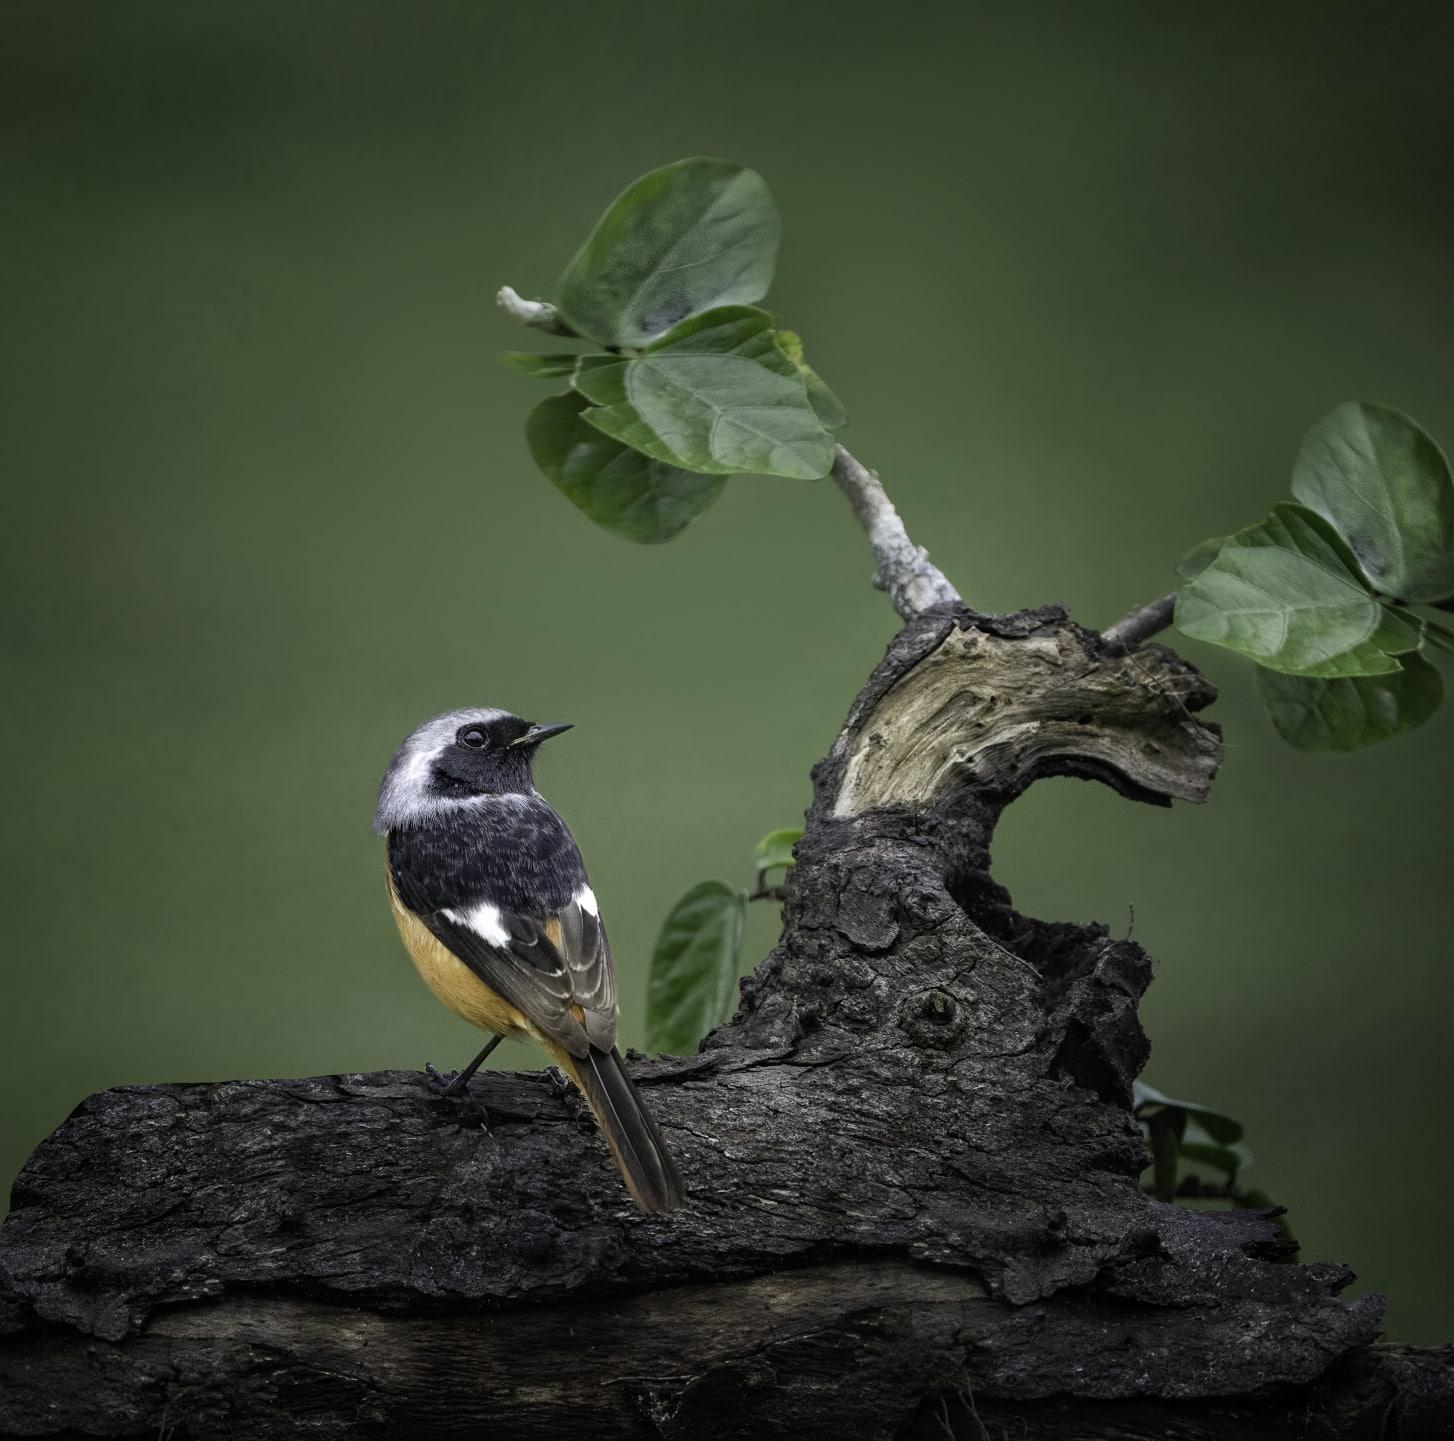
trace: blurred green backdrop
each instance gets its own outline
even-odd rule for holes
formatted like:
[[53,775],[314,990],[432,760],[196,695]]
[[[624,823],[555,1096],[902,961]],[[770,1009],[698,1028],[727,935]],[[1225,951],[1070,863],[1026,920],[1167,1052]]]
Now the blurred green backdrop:
[[[528,343],[491,305],[501,281],[541,295],[611,195],[640,171],[694,152],[751,163],[773,184],[788,230],[774,301],[851,410],[850,447],[883,472],[914,533],[983,609],[1062,600],[1093,625],[1166,588],[1187,544],[1251,521],[1282,495],[1301,430],[1344,397],[1394,402],[1454,443],[1451,8],[773,4],[395,3],[9,3],[0,17],[7,476],[3,863],[8,893],[0,1169],[6,1176],[84,1094],[116,1083],[461,1064],[477,1038],[424,992],[396,943],[369,818],[377,776],[402,733],[435,710],[482,701],[580,724],[542,763],[542,784],[577,829],[614,932],[628,1041],[641,1040],[646,958],[660,915],[688,883],[713,874],[745,882],[750,843],[802,811],[808,774],[895,625],[846,508],[829,486],[743,479],[678,543],[637,550],[594,529],[531,470],[521,423],[540,390],[495,368],[495,350]],[[1454,1334],[1446,1219],[1454,1183],[1450,819],[1454,718],[1349,760],[1306,759],[1280,746],[1256,707],[1249,666],[1187,643],[1223,691],[1228,757],[1210,807],[1159,813],[1067,781],[1042,787],[1010,813],[996,858],[1022,909],[1134,928],[1162,966],[1145,1011],[1155,1083],[1248,1119],[1260,1184],[1288,1202],[1309,1256],[1343,1258],[1392,1299],[1391,1334],[1428,1342]],[[754,915],[753,956],[771,946],[774,916]]]

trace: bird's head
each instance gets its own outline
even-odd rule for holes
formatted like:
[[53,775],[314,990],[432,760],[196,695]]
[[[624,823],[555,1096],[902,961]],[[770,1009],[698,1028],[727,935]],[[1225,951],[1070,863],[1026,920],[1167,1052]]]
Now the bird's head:
[[381,833],[479,796],[532,793],[532,763],[537,747],[545,740],[571,728],[570,724],[536,724],[499,709],[477,708],[450,711],[418,726],[403,742],[390,763],[382,782],[373,827]]

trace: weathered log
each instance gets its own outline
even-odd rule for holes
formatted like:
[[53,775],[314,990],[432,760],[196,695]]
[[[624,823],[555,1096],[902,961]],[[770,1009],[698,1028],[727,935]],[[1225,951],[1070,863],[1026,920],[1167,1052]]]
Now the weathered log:
[[1148,1051],[1135,1011],[1152,969],[1141,947],[1091,927],[1021,917],[988,872],[991,836],[1001,809],[1040,776],[1099,778],[1135,800],[1204,799],[1220,754],[1217,733],[1197,717],[1214,692],[1168,649],[1105,644],[1052,609],[996,619],[945,606],[911,621],[873,674],[815,779],[815,797],[787,884],[782,941],[743,988],[742,1008],[695,1056],[634,1066],[693,1192],[685,1211],[647,1218],[632,1209],[580,1105],[551,1074],[481,1074],[463,1101],[439,1100],[413,1072],[116,1089],[88,1099],[21,1172],[0,1241],[0,1430],[9,1435],[224,1437],[577,1437],[1430,1437],[1454,1435],[1454,1352],[1376,1346],[1382,1301],[1341,1302],[1346,1267],[1292,1264],[1267,1213],[1198,1213],[1150,1200],[1137,1185],[1145,1158],[1129,1092]]

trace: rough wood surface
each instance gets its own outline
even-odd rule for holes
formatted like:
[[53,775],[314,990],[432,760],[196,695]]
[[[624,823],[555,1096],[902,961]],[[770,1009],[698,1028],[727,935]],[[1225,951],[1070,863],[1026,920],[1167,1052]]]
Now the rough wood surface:
[[744,987],[742,1010],[692,1057],[636,1065],[693,1193],[685,1211],[651,1218],[634,1212],[578,1102],[552,1075],[481,1074],[463,1102],[437,1100],[413,1072],[118,1089],[88,1099],[26,1164],[0,1239],[0,1434],[141,1437],[637,1437],[1440,1437],[1454,1414],[1454,1353],[1377,1347],[1381,1301],[1343,1302],[1346,1267],[1289,1264],[1274,1226],[1259,1213],[1196,1213],[1150,1200],[1137,1187],[1143,1156],[1129,1086],[1148,1053],[1135,1011],[1152,969],[1140,947],[1090,927],[1020,917],[989,874],[989,845],[999,811],[1040,775],[1097,777],[1137,800],[1204,797],[1219,754],[1216,733],[1198,718],[1213,691],[1169,651],[1106,646],[1053,609],[997,619],[943,607],[907,625],[871,678],[815,780],[815,798],[787,887],[782,941]]

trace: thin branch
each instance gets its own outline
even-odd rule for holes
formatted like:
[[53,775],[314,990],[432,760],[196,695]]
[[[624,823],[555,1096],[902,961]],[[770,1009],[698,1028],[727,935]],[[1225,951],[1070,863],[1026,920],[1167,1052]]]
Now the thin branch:
[[1109,642],[1122,645],[1129,651],[1170,626],[1178,593],[1174,591],[1134,609],[1103,632],[1103,638]]
[[576,334],[564,321],[554,305],[545,301],[525,299],[509,285],[500,287],[496,297],[497,304],[514,320],[520,323],[549,333],[569,336]]
[[906,621],[931,607],[947,603],[962,604],[958,591],[929,559],[927,551],[912,542],[899,515],[875,473],[867,469],[842,447],[838,446],[831,474],[850,502],[874,554],[876,566],[872,581],[875,587],[888,592],[898,614]]

